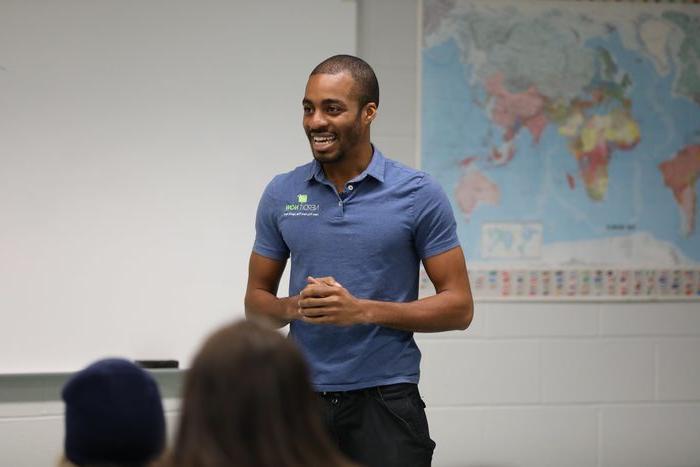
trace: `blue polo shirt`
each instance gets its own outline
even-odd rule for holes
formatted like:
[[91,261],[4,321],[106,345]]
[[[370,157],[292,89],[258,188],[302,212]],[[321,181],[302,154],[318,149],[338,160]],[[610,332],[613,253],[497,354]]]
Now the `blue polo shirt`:
[[[259,203],[256,220],[256,238],[253,249],[257,254],[284,262],[291,256],[289,296],[297,295],[307,284],[306,277],[332,276],[357,298],[396,302],[409,302],[418,299],[419,261],[459,246],[453,212],[443,189],[427,174],[386,158],[375,148],[371,162],[365,171],[347,183],[341,195],[325,176],[322,166],[316,160],[276,177],[267,185]],[[418,383],[420,354],[412,333],[375,325],[334,326],[310,324],[294,320],[290,325],[290,336],[298,343],[310,364],[313,383],[318,391],[343,391],[403,382]]]

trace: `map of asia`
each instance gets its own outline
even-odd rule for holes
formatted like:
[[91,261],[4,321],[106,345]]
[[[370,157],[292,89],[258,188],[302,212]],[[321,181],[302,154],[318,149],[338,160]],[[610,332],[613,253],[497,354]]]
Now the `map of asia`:
[[454,209],[475,295],[483,298],[510,299],[700,299],[700,227],[698,201],[700,170],[700,5],[686,4],[530,1],[424,0],[422,6],[421,83],[421,166],[444,186]]

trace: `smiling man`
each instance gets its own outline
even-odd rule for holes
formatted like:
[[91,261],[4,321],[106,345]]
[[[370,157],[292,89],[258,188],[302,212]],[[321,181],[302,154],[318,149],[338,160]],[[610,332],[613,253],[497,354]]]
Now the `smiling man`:
[[[450,205],[441,187],[426,174],[388,159],[370,142],[370,125],[377,115],[380,89],[371,66],[355,56],[337,55],[322,62],[310,73],[303,100],[303,125],[315,160],[271,180],[260,200],[256,221],[256,238],[250,260],[245,306],[247,316],[266,316],[281,326],[290,324],[290,335],[299,345],[310,363],[312,380],[323,401],[325,421],[340,449],[354,461],[373,467],[430,466],[435,443],[430,438],[423,403],[417,388],[421,355],[412,333],[466,329],[473,318],[473,305],[464,257],[456,235],[456,225]],[[437,292],[432,296],[418,300],[419,267],[421,260]],[[291,255],[291,273],[288,297],[277,297],[280,278]]]

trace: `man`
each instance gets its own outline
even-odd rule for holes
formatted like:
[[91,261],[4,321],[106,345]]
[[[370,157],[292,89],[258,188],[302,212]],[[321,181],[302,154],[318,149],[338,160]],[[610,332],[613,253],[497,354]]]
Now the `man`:
[[[370,142],[370,126],[377,114],[379,91],[375,74],[369,65],[357,57],[341,55],[326,59],[311,72],[303,100],[303,126],[309,140],[314,161],[272,179],[261,198],[256,219],[256,238],[250,261],[245,306],[247,316],[267,316],[281,326],[290,323],[290,336],[299,344],[311,366],[313,383],[325,402],[327,424],[340,449],[353,460],[368,466],[429,466],[435,444],[430,438],[423,403],[418,392],[420,354],[412,333],[466,329],[472,320],[473,306],[464,257],[456,235],[455,219],[443,190],[428,175],[385,158]],[[419,260],[436,288],[434,296],[417,300]],[[292,263],[288,298],[277,298],[279,282],[289,255]]]

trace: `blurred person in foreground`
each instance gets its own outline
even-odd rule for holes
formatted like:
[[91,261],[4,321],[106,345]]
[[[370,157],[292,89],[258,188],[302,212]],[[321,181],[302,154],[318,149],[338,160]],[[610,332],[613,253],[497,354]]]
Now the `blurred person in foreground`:
[[205,342],[196,356],[186,378],[182,401],[180,422],[173,448],[165,465],[173,467],[353,467],[333,445],[326,433],[319,414],[318,400],[312,389],[306,364],[295,344],[270,327],[256,321],[241,321],[226,326],[213,333]]
[[62,396],[65,403],[65,425],[64,454],[59,463],[59,467],[149,467],[154,465],[163,452],[165,445],[165,421],[161,397],[157,384],[151,375],[130,361],[117,358],[98,360],[72,376],[63,387]]

